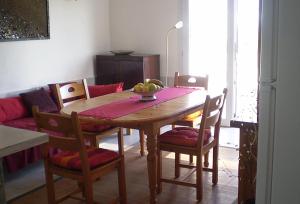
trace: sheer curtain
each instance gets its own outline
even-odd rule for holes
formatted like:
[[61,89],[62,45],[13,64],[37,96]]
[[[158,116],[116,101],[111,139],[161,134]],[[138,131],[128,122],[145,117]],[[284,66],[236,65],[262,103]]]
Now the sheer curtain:
[[213,91],[222,89],[222,88],[226,87],[227,71],[227,0],[189,0],[189,8],[188,12],[189,22],[189,61],[188,70],[189,74],[202,75],[209,74],[209,89]]

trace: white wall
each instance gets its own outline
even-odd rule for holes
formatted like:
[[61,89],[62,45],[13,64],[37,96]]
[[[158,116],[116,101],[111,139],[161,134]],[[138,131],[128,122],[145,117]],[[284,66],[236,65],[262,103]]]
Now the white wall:
[[6,93],[29,89],[39,86],[43,86],[49,83],[64,81],[94,76],[93,69],[93,56],[98,53],[110,50],[109,12],[109,0],[49,0],[50,24],[50,31],[51,33],[50,40],[43,40],[11,42],[0,42],[0,95],[5,95]]
[[[110,18],[111,40],[111,45],[113,50],[133,50],[139,53],[143,53],[160,54],[161,66],[161,76],[165,77],[166,69],[165,71],[166,63],[166,45],[165,41],[167,30],[175,24],[180,18],[180,0],[110,0]],[[174,72],[178,70],[179,66],[179,46],[178,39],[181,31],[173,30],[169,37],[169,76],[174,77]]]

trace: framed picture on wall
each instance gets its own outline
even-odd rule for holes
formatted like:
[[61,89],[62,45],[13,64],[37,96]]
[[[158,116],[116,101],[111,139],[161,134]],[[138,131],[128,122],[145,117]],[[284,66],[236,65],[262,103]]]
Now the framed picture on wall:
[[32,40],[48,39],[50,38],[49,23],[49,13],[48,0],[0,0],[0,41]]

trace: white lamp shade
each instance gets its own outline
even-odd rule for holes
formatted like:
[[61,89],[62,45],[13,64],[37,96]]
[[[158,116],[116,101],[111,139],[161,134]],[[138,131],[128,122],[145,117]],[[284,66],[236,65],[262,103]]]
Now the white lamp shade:
[[183,23],[184,22],[180,21],[178,22],[173,26],[177,29],[179,29],[183,27]]

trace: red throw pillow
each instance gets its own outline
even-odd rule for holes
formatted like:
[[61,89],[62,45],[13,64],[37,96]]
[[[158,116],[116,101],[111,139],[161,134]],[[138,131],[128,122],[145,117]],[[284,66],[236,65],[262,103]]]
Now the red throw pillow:
[[28,114],[26,107],[24,106],[20,97],[12,97],[10,98],[6,98],[0,99],[0,122],[12,120],[24,117],[26,117]]
[[45,112],[57,112],[58,110],[58,109],[55,103],[51,97],[50,96],[48,92],[43,89],[45,88],[40,88],[42,89],[32,91],[30,92],[20,94],[21,97],[28,109],[31,110],[32,108],[32,106],[38,106],[40,111]]
[[107,94],[118,92],[124,91],[123,90],[123,82],[120,82],[120,83],[105,85],[92,85],[88,86],[89,94],[91,98],[104,95]]

